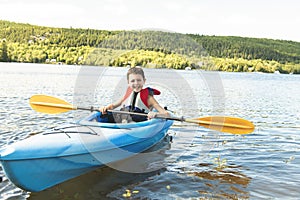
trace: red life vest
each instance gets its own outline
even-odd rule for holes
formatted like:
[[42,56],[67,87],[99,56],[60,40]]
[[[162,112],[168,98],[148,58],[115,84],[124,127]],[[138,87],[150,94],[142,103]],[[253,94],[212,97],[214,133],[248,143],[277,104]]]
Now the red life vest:
[[[147,112],[151,111],[153,109],[149,107],[148,103],[148,99],[149,95],[153,96],[154,95],[159,95],[161,91],[148,87],[143,89],[137,94],[136,99],[134,105],[134,107],[138,108]],[[132,89],[128,87],[126,92],[123,98],[122,104],[122,108],[131,106],[132,100],[134,96],[134,93]]]

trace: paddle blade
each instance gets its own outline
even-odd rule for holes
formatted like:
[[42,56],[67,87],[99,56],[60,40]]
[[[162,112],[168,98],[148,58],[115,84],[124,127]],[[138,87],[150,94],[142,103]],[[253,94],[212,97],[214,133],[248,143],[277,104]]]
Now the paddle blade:
[[187,121],[199,124],[201,126],[205,127],[209,129],[216,130],[222,132],[224,132],[236,134],[247,134],[253,132],[255,127],[254,124],[247,120],[239,118],[234,117],[220,116],[212,116],[208,117],[204,117],[192,119],[188,119],[185,121]]
[[66,102],[65,101],[51,96],[43,95],[35,95],[31,97],[29,102],[31,107],[36,111],[39,112],[50,114],[56,114],[65,112],[76,109],[76,107],[74,107],[70,104]]

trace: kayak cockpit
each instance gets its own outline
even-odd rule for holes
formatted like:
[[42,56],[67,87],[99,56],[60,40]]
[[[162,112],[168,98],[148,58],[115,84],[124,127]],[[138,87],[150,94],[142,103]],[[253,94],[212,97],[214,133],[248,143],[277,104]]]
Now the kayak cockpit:
[[112,123],[106,122],[106,119],[101,117],[101,112],[94,112],[92,113],[86,117],[76,122],[76,124],[84,126],[88,126],[108,128],[119,129],[128,129],[133,128],[142,127],[157,123],[158,122],[167,121],[163,119],[153,119],[140,122],[121,123]]

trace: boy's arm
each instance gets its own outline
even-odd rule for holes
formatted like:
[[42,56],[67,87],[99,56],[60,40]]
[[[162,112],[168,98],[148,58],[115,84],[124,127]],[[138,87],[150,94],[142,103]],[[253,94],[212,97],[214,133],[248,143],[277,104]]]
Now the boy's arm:
[[[162,115],[166,117],[169,117],[169,113],[162,107],[160,105],[153,96],[150,95],[148,99],[148,105],[151,107],[155,108],[161,116]],[[151,113],[151,115],[149,118],[151,118],[155,117],[155,114],[152,115]],[[154,112],[150,112],[152,113],[153,113]]]
[[107,110],[112,110],[118,107],[122,104],[123,98],[113,103],[106,106],[101,107],[100,106],[99,111],[105,114]]

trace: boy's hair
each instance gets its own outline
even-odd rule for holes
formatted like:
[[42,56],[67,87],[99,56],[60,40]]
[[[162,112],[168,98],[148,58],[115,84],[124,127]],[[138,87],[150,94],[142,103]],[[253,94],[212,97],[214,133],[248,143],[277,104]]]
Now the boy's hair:
[[143,78],[145,81],[145,77],[144,72],[142,68],[137,66],[138,67],[133,67],[128,70],[127,75],[127,80],[129,80],[129,75],[132,74],[140,74]]

